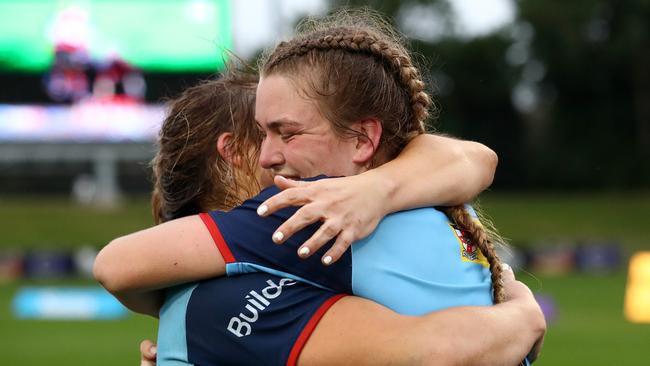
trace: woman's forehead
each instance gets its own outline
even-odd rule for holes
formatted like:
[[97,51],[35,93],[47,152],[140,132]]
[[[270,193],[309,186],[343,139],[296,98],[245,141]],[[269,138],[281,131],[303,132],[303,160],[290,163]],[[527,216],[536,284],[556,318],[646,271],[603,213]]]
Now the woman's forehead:
[[260,82],[258,87],[256,101],[256,121],[263,129],[267,129],[283,127],[301,127],[317,125],[323,123],[330,124],[321,115],[315,100],[309,98],[300,93],[294,84],[289,78],[278,75],[272,75],[263,78]]

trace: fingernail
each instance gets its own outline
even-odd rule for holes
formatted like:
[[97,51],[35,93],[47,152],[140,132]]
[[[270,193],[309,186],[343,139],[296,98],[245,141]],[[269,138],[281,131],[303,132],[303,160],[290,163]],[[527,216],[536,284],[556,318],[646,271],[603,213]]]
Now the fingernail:
[[264,215],[268,210],[268,206],[266,205],[260,205],[257,210],[257,214],[260,216]]
[[278,243],[282,241],[284,237],[284,235],[281,231],[277,231],[273,234],[272,238],[274,242]]
[[157,354],[157,346],[152,346],[150,350],[153,354]]
[[502,270],[505,271],[510,271],[511,269],[511,267],[506,263],[502,263],[501,266]]
[[304,246],[300,248],[298,252],[299,256],[304,257],[308,255],[309,255],[310,251],[311,250],[307,247]]
[[330,256],[324,256],[322,260],[323,264],[327,265],[331,264],[332,260],[332,257]]

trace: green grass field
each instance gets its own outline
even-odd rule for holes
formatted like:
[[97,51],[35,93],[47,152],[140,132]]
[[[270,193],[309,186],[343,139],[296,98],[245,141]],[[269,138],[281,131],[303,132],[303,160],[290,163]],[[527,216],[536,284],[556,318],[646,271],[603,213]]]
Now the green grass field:
[[[557,318],[550,323],[543,354],[537,364],[541,366],[570,365],[633,365],[644,360],[645,349],[650,339],[650,326],[627,323],[623,316],[623,299],[627,272],[623,269],[611,275],[574,274],[556,277],[521,273],[520,277],[537,293],[553,297],[557,304]],[[512,239],[515,244],[531,245],[542,239],[566,238],[570,240],[595,239],[615,239],[621,242],[628,253],[638,250],[650,250],[650,229],[647,224],[647,214],[650,210],[650,194],[486,194],[481,203],[504,235]],[[21,285],[94,284],[88,280],[40,280],[11,282],[0,285],[0,352],[3,365],[135,365],[138,361],[138,343],[143,338],[155,338],[155,320],[135,315],[119,321],[26,321],[13,318],[10,308],[12,297]],[[75,206],[62,199],[34,199],[0,198],[0,248],[74,247],[82,245],[100,246],[116,236],[148,226],[151,222],[146,198],[131,199],[121,208],[108,211]]]
[[131,315],[120,321],[89,321],[21,320],[15,319],[11,313],[11,299],[20,286],[54,286],[58,285],[95,286],[92,281],[48,280],[50,281],[24,281],[0,286],[0,337],[2,341],[0,347],[0,364],[5,365],[107,365],[139,365],[139,342],[144,338],[155,339],[157,321],[153,318],[137,315]]

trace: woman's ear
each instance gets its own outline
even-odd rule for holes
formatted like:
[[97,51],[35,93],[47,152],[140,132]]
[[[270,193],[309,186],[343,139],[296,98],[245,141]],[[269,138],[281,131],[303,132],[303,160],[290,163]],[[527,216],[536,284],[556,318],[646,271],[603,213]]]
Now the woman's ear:
[[357,137],[356,147],[356,151],[352,161],[355,163],[364,165],[371,162],[378,148],[381,137],[383,131],[381,121],[375,118],[368,118],[357,123],[352,127],[363,135]]
[[225,132],[218,136],[217,145],[217,150],[220,156],[229,164],[234,166],[238,166],[242,163],[240,157],[235,154],[231,149],[232,147],[231,143],[233,136],[231,132]]

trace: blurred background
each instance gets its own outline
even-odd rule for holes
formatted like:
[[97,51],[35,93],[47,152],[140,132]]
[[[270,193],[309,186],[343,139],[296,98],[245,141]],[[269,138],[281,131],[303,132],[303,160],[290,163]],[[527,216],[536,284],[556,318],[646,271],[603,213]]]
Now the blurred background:
[[156,337],[156,320],[127,313],[93,283],[90,274],[95,253],[112,238],[152,225],[148,199],[151,184],[148,163],[155,151],[153,143],[164,113],[164,100],[221,70],[230,50],[252,63],[263,48],[290,34],[302,16],[324,14],[341,5],[365,5],[383,12],[411,40],[441,111],[435,130],[484,143],[498,152],[500,163],[493,187],[481,196],[480,203],[513,248],[504,254],[536,295],[547,316],[549,328],[539,365],[625,365],[642,363],[650,335],[650,264],[644,252],[650,251],[650,4],[648,0],[582,0],[568,1],[500,0],[376,1],[274,0],[1,0],[0,5],[0,290],[0,363],[7,365],[138,364],[138,341]]

